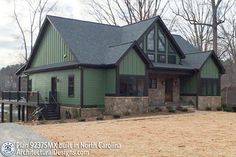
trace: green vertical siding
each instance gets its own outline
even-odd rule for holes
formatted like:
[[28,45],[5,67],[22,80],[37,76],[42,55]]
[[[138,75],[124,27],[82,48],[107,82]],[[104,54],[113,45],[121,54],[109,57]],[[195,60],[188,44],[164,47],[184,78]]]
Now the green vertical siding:
[[219,78],[219,72],[218,68],[214,62],[212,58],[208,58],[208,59],[203,66],[201,70],[201,78]]
[[64,62],[73,61],[75,60],[71,52],[55,29],[53,27],[51,24],[49,24],[43,37],[38,48],[35,56],[33,59],[31,67],[36,67],[38,66],[52,64]]
[[[30,79],[32,79],[32,90],[35,91],[39,91],[41,97],[40,100],[43,101],[45,100],[45,97],[49,98],[49,91],[51,91],[51,78],[53,77],[57,77],[58,80],[57,85],[57,92],[58,102],[63,105],[79,105],[80,103],[80,71],[79,69],[76,69],[72,70],[67,70],[50,72],[38,73],[30,75]],[[74,75],[74,86],[75,84],[74,91],[74,97],[68,97],[68,76],[71,76],[69,75]]]
[[84,105],[88,105],[86,106],[93,105],[104,105],[105,87],[105,73],[104,69],[84,69],[83,75],[84,77],[83,96],[84,94]]
[[119,65],[119,74],[132,75],[145,75],[145,64],[135,51],[134,49],[131,49],[122,60]]
[[116,69],[107,69],[109,70],[105,70],[106,77],[105,80],[106,80],[105,85],[106,89],[105,87],[105,93],[108,94],[115,94],[116,92]]
[[193,76],[184,76],[180,78],[180,93],[185,94],[196,94],[197,92],[197,76],[195,75]]

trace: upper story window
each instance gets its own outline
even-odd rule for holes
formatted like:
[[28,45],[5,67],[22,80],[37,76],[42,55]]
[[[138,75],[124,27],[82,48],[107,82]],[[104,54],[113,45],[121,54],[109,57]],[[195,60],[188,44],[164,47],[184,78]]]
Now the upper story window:
[[158,52],[165,53],[166,49],[166,45],[165,47],[166,43],[166,39],[162,31],[160,30],[158,30]]
[[155,49],[155,33],[154,29],[152,29],[147,36],[147,50],[149,50],[154,51]]
[[155,60],[155,54],[153,53],[147,53],[147,55],[150,61],[154,62]]
[[74,95],[74,76],[72,75],[73,76],[69,76],[68,79],[68,95],[69,97],[73,97]]

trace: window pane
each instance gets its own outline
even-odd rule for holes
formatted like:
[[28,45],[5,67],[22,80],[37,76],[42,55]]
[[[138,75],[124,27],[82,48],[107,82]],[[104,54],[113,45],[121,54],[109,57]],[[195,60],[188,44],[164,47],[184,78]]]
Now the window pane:
[[154,34],[154,29],[150,31],[147,37],[147,50],[154,50],[154,42],[155,44],[154,37],[155,39]]
[[169,53],[172,54],[176,54],[176,53],[173,48],[170,44],[169,42]]
[[144,49],[143,48],[143,41],[139,44],[140,48]]
[[162,31],[159,30],[158,33],[159,37],[158,38],[158,51],[165,51],[166,50],[165,46],[166,44],[166,40],[164,34],[163,35]]
[[157,88],[157,79],[153,78],[150,78],[149,81],[149,88]]
[[145,77],[128,76],[121,76],[120,79],[120,95],[123,96],[143,96],[145,92],[144,86],[145,82]]
[[144,79],[140,78],[138,78],[137,81],[137,95],[139,96],[143,96],[144,94]]
[[149,54],[147,54],[149,59],[151,60],[149,61],[155,61],[155,54],[147,53]]
[[68,81],[68,96],[74,96],[74,76],[69,76]]
[[166,63],[166,55],[158,54],[157,57],[157,61],[160,63]]
[[176,56],[174,55],[168,55],[168,63],[172,64],[176,64]]

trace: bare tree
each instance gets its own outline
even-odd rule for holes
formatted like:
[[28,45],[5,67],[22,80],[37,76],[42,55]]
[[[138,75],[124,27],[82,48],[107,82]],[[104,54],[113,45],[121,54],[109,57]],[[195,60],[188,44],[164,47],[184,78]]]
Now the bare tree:
[[29,11],[29,22],[28,24],[30,25],[25,26],[23,20],[22,21],[19,12],[17,12],[17,8],[16,1],[18,0],[14,0],[14,18],[18,27],[20,31],[20,36],[22,40],[24,49],[25,56],[24,54],[24,60],[27,61],[28,57],[29,51],[31,52],[33,48],[34,40],[34,36],[38,33],[40,29],[42,24],[42,20],[45,18],[46,14],[54,10],[56,7],[57,2],[51,3],[49,5],[49,0],[24,0],[25,6]]
[[169,2],[169,0],[164,1],[160,0],[91,0],[89,4],[92,10],[90,12],[91,15],[95,16],[96,20],[101,23],[105,23],[117,25],[120,23],[130,24],[143,20],[153,17],[158,15],[163,16],[167,10]]
[[[181,6],[178,6],[176,2],[177,8],[177,10],[172,9],[174,14],[180,17],[186,21],[194,27],[201,26],[202,29],[204,25],[205,26],[210,27],[212,32],[212,36],[213,50],[218,54],[218,26],[223,23],[225,22],[226,16],[226,15],[231,8],[233,6],[234,2],[233,0],[221,1],[223,0],[200,0],[196,2],[191,0],[181,0]],[[202,12],[205,11],[205,13]],[[196,28],[193,29],[196,30]]]

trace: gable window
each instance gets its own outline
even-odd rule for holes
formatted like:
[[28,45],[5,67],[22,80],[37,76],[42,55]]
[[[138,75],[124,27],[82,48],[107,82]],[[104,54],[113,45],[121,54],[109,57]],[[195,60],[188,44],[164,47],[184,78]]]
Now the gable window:
[[155,89],[156,87],[157,89],[157,79],[153,78],[150,78],[149,81],[149,88]]
[[147,55],[149,59],[149,60],[154,62],[155,60],[155,54],[153,53],[147,53]]
[[154,47],[155,43],[155,32],[153,28],[148,34],[147,37],[147,50],[148,50],[154,51],[155,49],[155,45]]
[[157,61],[160,63],[166,63],[166,55],[164,54],[157,54]]
[[166,39],[162,31],[160,30],[158,30],[158,51],[161,53],[165,53],[166,49],[166,45],[165,47],[166,43]]
[[144,85],[145,83],[145,76],[133,76],[123,75],[121,76],[120,77],[120,95],[123,96],[144,96],[146,92],[145,91]]
[[139,47],[140,45],[140,49],[141,47],[143,50],[144,46],[143,42],[144,41],[140,42]]
[[74,95],[74,76],[72,75],[73,76],[69,76],[68,79],[68,95],[69,97],[73,97]]

